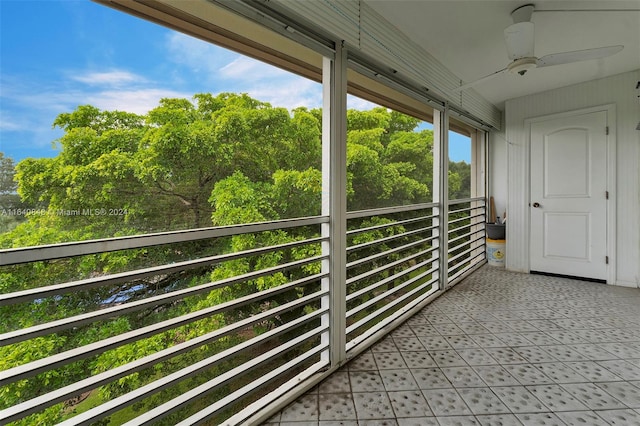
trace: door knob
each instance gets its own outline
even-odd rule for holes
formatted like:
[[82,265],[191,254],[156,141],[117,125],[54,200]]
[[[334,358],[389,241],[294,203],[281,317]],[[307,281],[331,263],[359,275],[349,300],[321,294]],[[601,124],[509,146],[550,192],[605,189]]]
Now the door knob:
[[531,205],[535,208],[539,208],[540,206],[541,205],[537,202],[535,202]]

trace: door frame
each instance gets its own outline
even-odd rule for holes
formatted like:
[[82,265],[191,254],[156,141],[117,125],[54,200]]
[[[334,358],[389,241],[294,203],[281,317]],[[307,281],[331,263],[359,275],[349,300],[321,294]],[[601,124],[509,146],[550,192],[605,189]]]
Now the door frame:
[[[531,172],[532,168],[531,141],[531,128],[533,123],[603,111],[607,112],[607,124],[609,131],[606,139],[607,145],[607,188],[609,196],[606,208],[606,245],[609,261],[606,266],[607,274],[606,284],[616,284],[616,249],[617,235],[616,220],[617,166],[616,107],[614,103],[597,106],[527,118],[524,120],[525,142],[525,151],[529,159],[525,163],[525,199],[531,202]],[[526,262],[527,271],[530,272],[531,249],[531,208],[527,208],[525,221],[528,225],[528,230],[524,233],[526,240],[525,244]]]

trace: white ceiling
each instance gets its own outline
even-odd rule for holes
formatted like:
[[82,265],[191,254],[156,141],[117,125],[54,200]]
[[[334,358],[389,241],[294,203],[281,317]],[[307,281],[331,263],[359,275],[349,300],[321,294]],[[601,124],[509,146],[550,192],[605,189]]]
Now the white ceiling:
[[530,3],[534,4],[536,9],[531,19],[535,26],[535,54],[538,58],[547,54],[614,45],[624,45],[624,50],[607,58],[530,70],[525,76],[507,73],[473,87],[483,96],[503,110],[504,100],[633,70],[640,69],[640,0],[539,0],[529,2],[525,0],[364,0],[370,6],[413,40],[422,46],[455,74],[464,82],[472,81],[503,68],[509,63],[503,37],[503,29],[512,24],[511,12],[518,7]]

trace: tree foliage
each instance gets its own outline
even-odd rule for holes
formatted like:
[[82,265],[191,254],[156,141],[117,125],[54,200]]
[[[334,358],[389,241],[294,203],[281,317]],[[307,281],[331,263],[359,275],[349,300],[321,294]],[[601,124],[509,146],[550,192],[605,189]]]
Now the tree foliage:
[[21,201],[20,197],[17,193],[17,182],[14,178],[15,174],[15,165],[13,159],[5,156],[0,151],[0,233],[8,232],[21,222],[26,220],[22,212],[30,207]]

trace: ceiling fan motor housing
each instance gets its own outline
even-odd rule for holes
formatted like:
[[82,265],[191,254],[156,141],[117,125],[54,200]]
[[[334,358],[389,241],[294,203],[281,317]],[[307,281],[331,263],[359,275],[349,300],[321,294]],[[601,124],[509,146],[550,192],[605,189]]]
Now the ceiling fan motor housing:
[[527,71],[531,69],[536,68],[537,64],[537,59],[534,57],[526,57],[524,58],[516,59],[507,66],[507,68],[510,72],[515,74],[524,75]]

